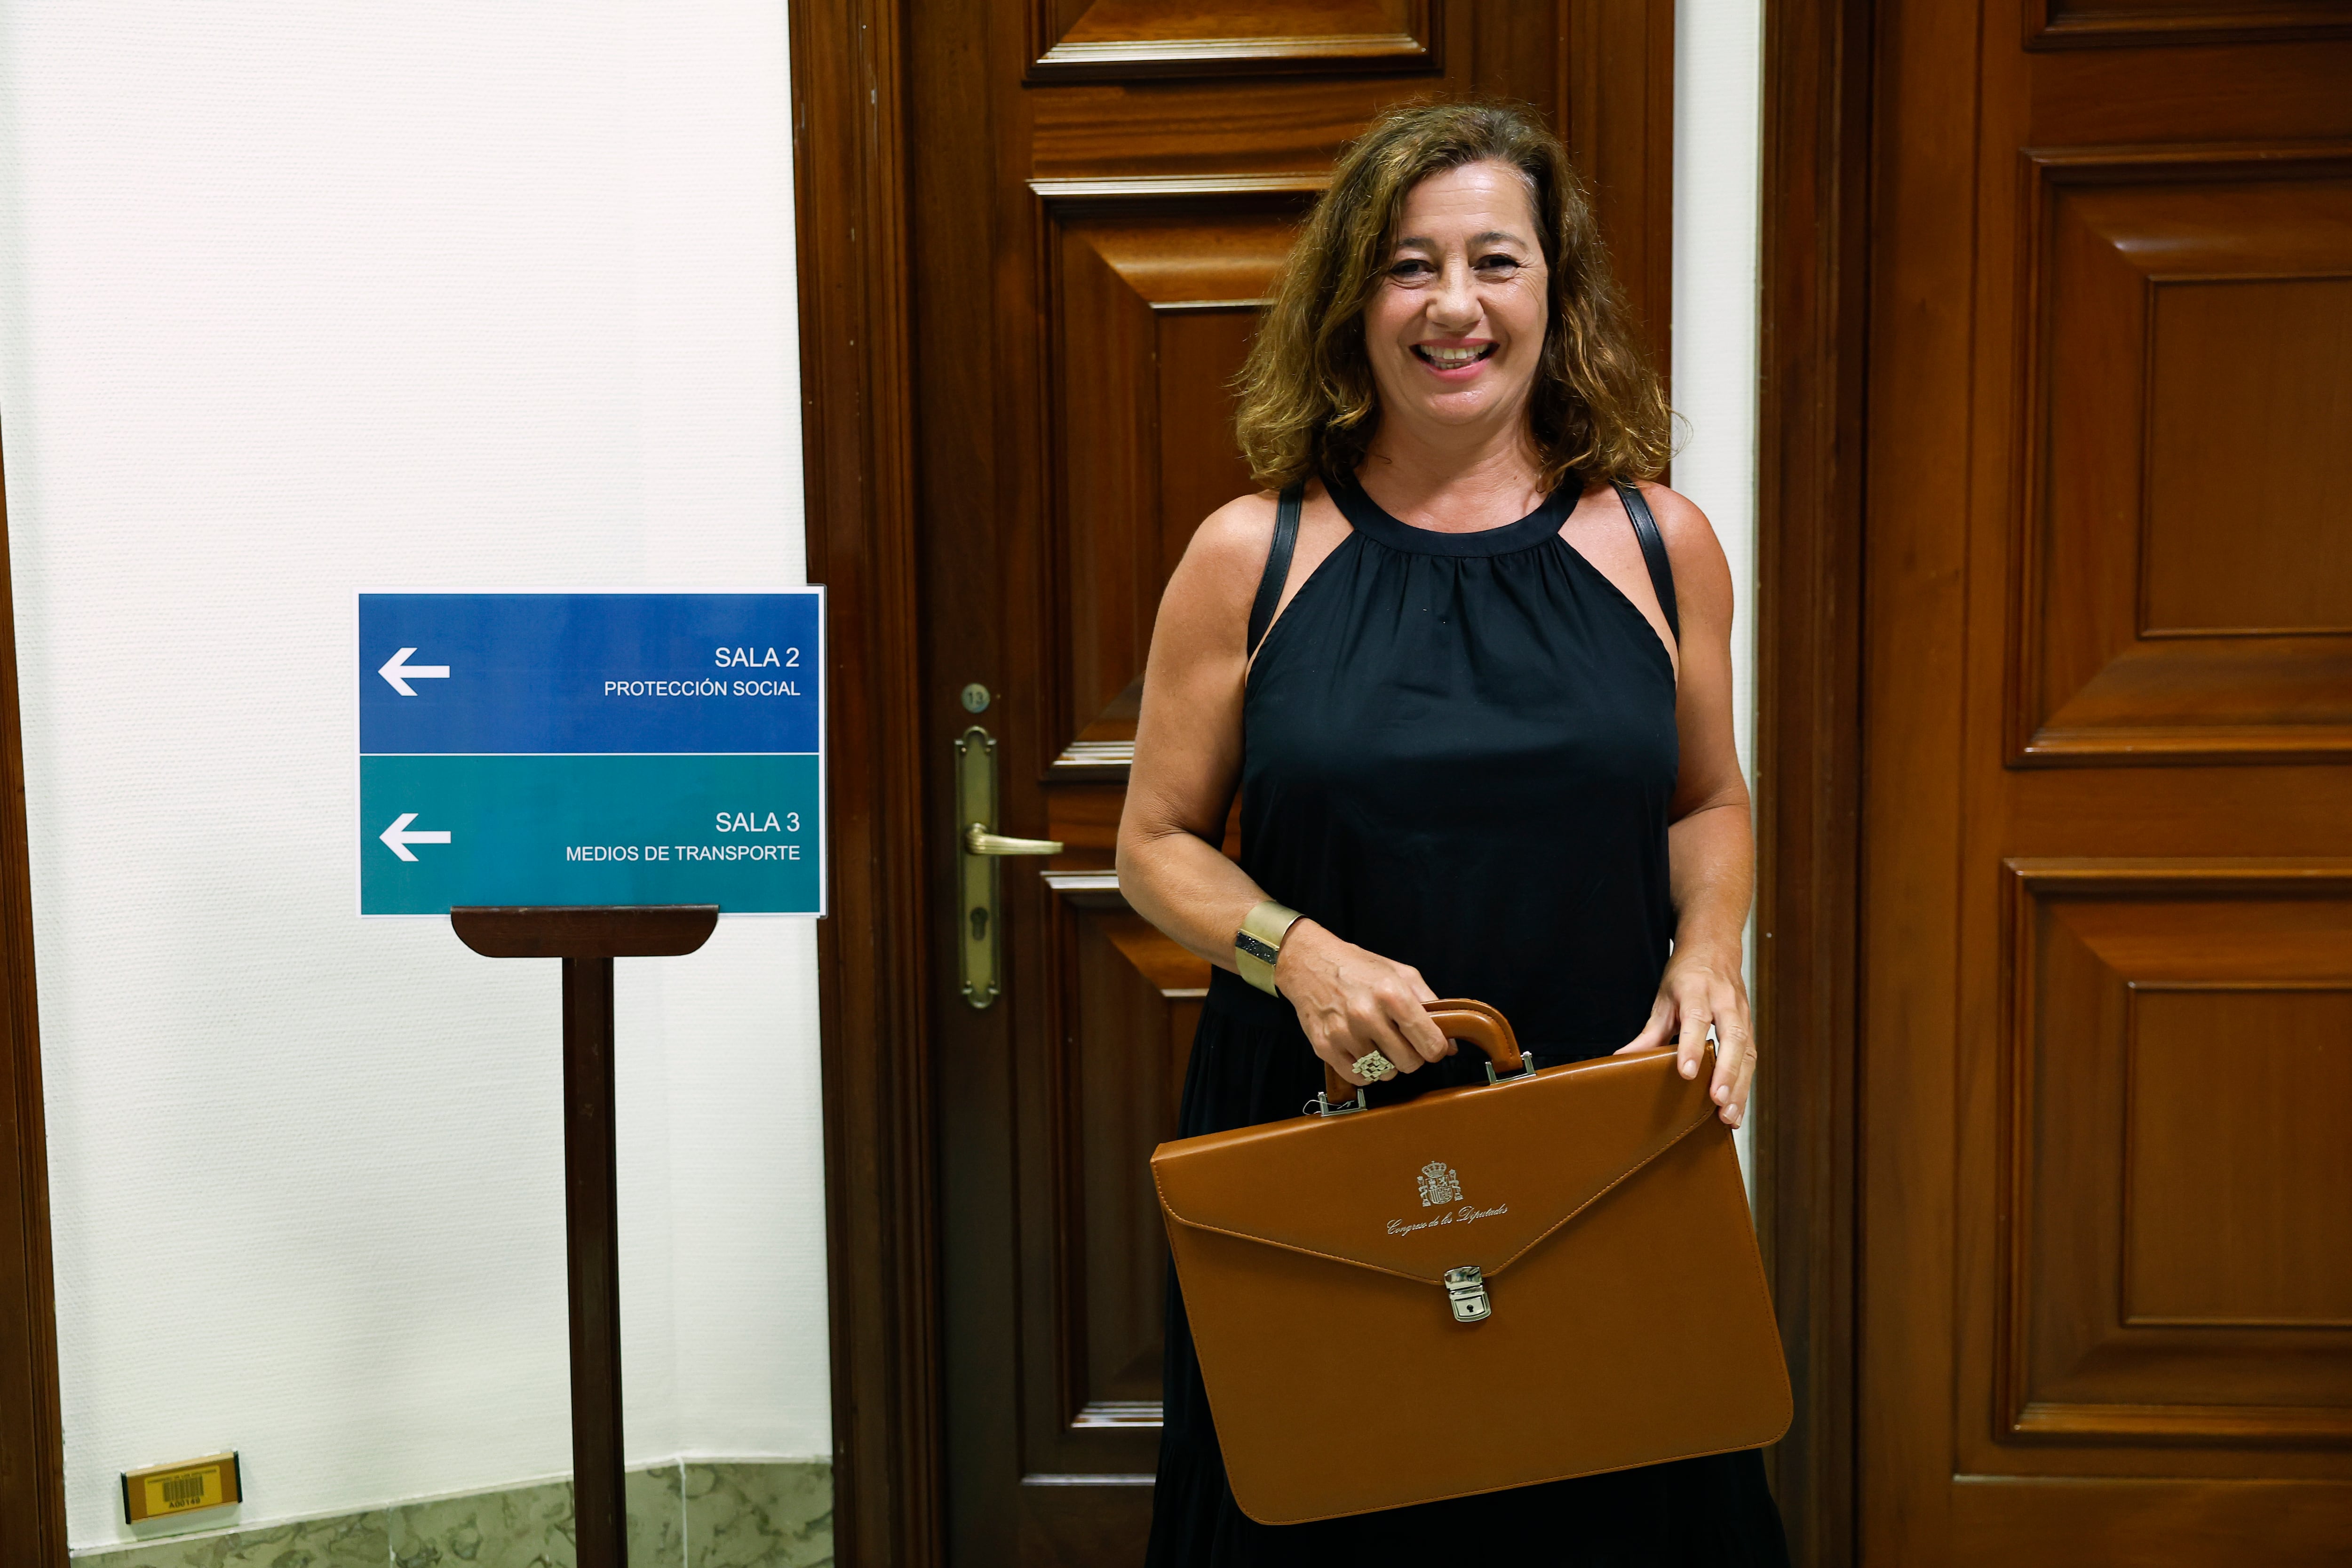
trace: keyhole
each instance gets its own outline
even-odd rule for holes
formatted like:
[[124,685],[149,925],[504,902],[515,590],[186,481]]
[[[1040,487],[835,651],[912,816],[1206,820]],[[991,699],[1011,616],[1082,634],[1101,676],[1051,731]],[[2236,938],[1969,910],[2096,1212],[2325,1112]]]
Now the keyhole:
[[986,939],[990,915],[989,910],[984,907],[975,907],[970,912],[971,939],[974,942],[981,942]]

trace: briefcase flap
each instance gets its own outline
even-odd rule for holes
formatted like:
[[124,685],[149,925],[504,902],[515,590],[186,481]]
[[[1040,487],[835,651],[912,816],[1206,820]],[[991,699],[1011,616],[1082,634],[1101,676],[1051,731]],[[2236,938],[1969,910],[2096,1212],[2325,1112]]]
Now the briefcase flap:
[[1552,1068],[1496,1084],[1438,1091],[1389,1108],[1342,1115],[1310,1117],[1163,1143],[1151,1163],[1162,1205],[1172,1222],[1434,1285],[1448,1269],[1475,1264],[1489,1279],[1690,1134],[1729,1136],[1714,1116],[1706,1073],[1683,1079],[1668,1049]]

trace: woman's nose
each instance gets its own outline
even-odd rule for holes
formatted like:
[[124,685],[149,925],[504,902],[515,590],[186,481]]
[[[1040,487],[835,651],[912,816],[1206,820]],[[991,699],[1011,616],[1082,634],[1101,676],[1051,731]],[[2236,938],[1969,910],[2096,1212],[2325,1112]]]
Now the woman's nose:
[[1450,262],[1442,271],[1428,310],[1433,324],[1442,329],[1465,330],[1476,323],[1479,314],[1467,265]]

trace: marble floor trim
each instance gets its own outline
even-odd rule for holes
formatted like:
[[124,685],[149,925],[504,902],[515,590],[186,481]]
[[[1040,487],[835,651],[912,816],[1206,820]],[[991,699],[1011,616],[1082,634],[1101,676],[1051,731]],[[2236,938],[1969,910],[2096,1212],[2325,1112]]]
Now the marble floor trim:
[[[568,1479],[496,1490],[406,1502],[310,1521],[178,1535],[74,1552],[73,1568],[575,1568],[572,1494]],[[625,1481],[631,1568],[829,1568],[833,1562],[832,1480],[829,1462],[689,1458],[630,1471]]]

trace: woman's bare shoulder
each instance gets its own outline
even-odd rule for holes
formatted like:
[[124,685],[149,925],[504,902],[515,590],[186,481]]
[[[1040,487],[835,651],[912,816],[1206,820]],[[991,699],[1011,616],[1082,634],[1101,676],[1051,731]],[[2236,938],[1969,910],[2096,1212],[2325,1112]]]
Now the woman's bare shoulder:
[[1711,523],[1699,507],[1677,491],[1654,480],[1641,480],[1636,487],[1648,505],[1671,552],[1679,544],[1717,544]]
[[1262,553],[1270,542],[1279,500],[1273,492],[1255,492],[1236,497],[1208,514],[1196,530],[1190,548],[1213,559],[1253,549]]
[[1694,592],[1712,597],[1720,595],[1727,602],[1731,585],[1727,559],[1717,533],[1703,510],[1687,498],[1662,484],[1643,479],[1638,487],[1657,524],[1679,585],[1685,595]]
[[1239,496],[1209,514],[1195,530],[1170,588],[1171,593],[1198,594],[1215,600],[1246,599],[1254,595],[1270,549],[1277,508],[1277,497],[1270,491]]

